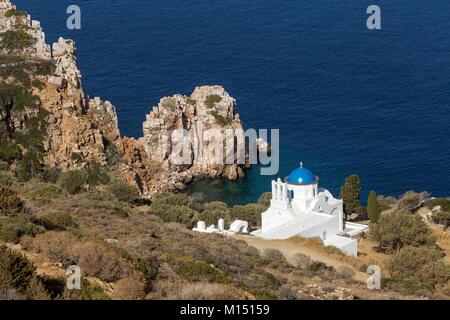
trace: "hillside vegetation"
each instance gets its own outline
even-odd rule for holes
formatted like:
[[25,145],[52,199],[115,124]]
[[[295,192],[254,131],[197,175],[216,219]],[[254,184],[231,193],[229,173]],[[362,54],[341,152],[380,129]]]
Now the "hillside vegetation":
[[[143,176],[150,181],[162,171],[161,162],[143,171],[143,150],[138,141],[118,138],[118,129],[108,130],[108,125],[113,126],[115,113],[111,111],[109,118],[89,118],[76,67],[66,71],[64,63],[55,64],[56,60],[27,56],[24,51],[33,52],[35,43],[23,27],[0,33],[0,299],[308,299],[429,298],[446,298],[450,296],[449,247],[447,232],[450,207],[448,199],[429,199],[427,194],[408,193],[399,199],[378,197],[372,192],[369,209],[360,205],[360,179],[354,175],[348,178],[341,192],[345,202],[346,217],[371,218],[370,233],[361,235],[365,255],[350,261],[364,273],[374,257],[378,257],[384,273],[383,289],[379,292],[368,291],[365,282],[355,281],[353,268],[335,268],[303,254],[296,256],[295,263],[288,263],[280,251],[272,249],[259,251],[242,240],[217,234],[201,234],[190,231],[199,219],[210,225],[223,217],[227,226],[235,219],[247,220],[252,230],[259,226],[261,214],[269,204],[270,194],[263,195],[258,203],[231,207],[219,201],[206,203],[182,193],[159,192],[142,199]],[[222,96],[211,94],[204,100],[208,121],[214,118],[220,127],[227,127],[239,120],[217,114],[217,107],[234,106],[234,100],[219,87],[196,89],[198,96],[205,90],[223,92]],[[75,265],[80,266],[82,278],[80,291],[66,288],[66,268]],[[310,243],[341,259],[349,259],[333,248],[324,248],[315,238]],[[242,168],[221,168],[233,180],[243,175]],[[64,52],[73,48],[71,43],[60,39],[57,48]],[[417,210],[429,207],[430,221],[425,222]],[[25,17],[22,12],[8,11],[0,18]],[[177,105],[166,99],[168,112]],[[178,96],[184,103],[192,105],[193,101]],[[192,181],[193,177],[186,175],[183,181]],[[154,124],[161,120],[153,113]],[[184,182],[177,190],[185,190]],[[53,77],[58,70],[60,77]]]

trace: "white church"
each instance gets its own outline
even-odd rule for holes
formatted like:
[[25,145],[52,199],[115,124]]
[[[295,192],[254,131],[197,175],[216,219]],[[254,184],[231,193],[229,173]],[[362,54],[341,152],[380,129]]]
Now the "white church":
[[319,178],[301,164],[300,167],[291,172],[285,182],[280,179],[272,181],[272,198],[269,209],[262,213],[262,229],[252,232],[252,235],[268,239],[287,239],[295,236],[306,237],[319,237],[326,246],[332,246],[336,247],[348,255],[357,256],[357,240],[352,237],[368,228],[366,225],[346,222],[344,226],[343,207],[343,201],[335,198],[328,190],[319,188]]

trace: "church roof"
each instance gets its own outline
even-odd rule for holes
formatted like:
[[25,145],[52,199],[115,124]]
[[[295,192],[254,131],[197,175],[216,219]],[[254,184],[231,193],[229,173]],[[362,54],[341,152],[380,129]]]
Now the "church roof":
[[290,175],[289,175],[287,179],[287,183],[292,184],[301,185],[305,185],[315,183],[319,182],[317,181],[320,179],[309,170],[305,168],[301,167],[292,171]]

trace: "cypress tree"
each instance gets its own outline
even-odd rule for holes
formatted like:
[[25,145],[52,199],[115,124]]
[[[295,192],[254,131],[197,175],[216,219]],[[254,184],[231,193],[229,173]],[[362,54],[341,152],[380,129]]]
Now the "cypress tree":
[[361,186],[359,177],[356,175],[352,175],[347,177],[345,183],[341,188],[340,197],[343,201],[344,208],[344,212],[347,220],[347,215],[357,212],[360,207],[360,198]]
[[377,195],[375,191],[370,191],[368,198],[368,203],[367,210],[368,216],[371,222],[373,223],[377,223],[380,216],[380,207],[377,200]]

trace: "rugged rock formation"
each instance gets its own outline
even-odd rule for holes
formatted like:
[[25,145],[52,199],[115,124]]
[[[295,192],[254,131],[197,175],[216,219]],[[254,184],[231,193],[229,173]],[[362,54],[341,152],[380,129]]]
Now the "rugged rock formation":
[[25,49],[25,53],[32,57],[47,59],[51,58],[50,46],[45,42],[45,34],[42,29],[39,21],[32,20],[30,15],[29,15],[24,12],[20,12],[16,11],[16,6],[12,4],[9,0],[0,0],[0,33],[17,30],[19,29],[25,31],[32,36],[32,38],[36,41]]
[[[95,161],[102,165],[107,165],[105,134],[99,124],[104,124],[107,120],[101,122],[102,118],[107,119],[116,118],[115,111],[113,107],[102,102],[97,99],[93,101],[87,101],[81,86],[81,76],[76,63],[74,41],[61,39],[53,45],[53,60],[56,66],[55,71],[52,75],[39,78],[46,86],[40,90],[34,87],[34,93],[41,99],[42,105],[50,114],[48,118],[47,137],[44,143],[46,153],[45,162],[51,166],[59,166],[65,169],[70,169],[85,166],[89,163]],[[109,135],[110,126],[115,124],[110,122],[104,129]],[[89,112],[89,105],[93,105],[93,109]],[[120,135],[116,125],[117,135]]]
[[[10,49],[1,47],[0,54],[21,56],[34,61],[47,61],[54,65],[54,71],[44,75],[33,75],[32,79],[38,80],[43,86],[33,86],[32,93],[40,98],[41,106],[48,112],[45,137],[43,143],[45,153],[44,160],[48,166],[57,166],[65,170],[85,167],[95,162],[104,166],[108,165],[131,183],[135,183],[144,194],[162,190],[181,190],[196,177],[226,177],[233,180],[244,176],[244,168],[248,166],[244,155],[237,163],[238,148],[232,146],[229,151],[221,152],[217,145],[229,145],[244,138],[242,125],[238,115],[235,111],[236,101],[220,86],[197,87],[191,96],[176,95],[163,98],[157,106],[148,114],[143,126],[143,137],[138,139],[121,137],[115,108],[112,104],[97,97],[93,99],[86,98],[81,83],[81,74],[77,66],[75,45],[73,41],[61,38],[51,46],[45,44],[45,35],[38,21],[31,20],[30,15],[16,10],[9,0],[0,0],[0,36],[8,32],[26,32],[31,40],[27,47]],[[185,150],[190,152],[180,152],[176,138],[180,138],[180,130],[184,130],[186,137]],[[226,156],[236,159],[225,165]],[[226,134],[234,136],[227,144]]]
[[[227,137],[240,137],[240,141],[244,141],[244,134],[241,122],[238,115],[234,111],[236,104],[235,100],[221,86],[205,86],[196,88],[190,97],[178,95],[163,98],[148,116],[143,125],[144,136],[142,144],[149,161],[160,163],[164,171],[159,179],[171,181],[175,188],[184,189],[183,183],[189,183],[193,177],[206,176],[214,178],[224,176],[231,180],[244,176],[245,156],[240,166],[234,160],[232,164],[226,164],[227,149],[229,149],[229,156],[236,161],[237,157],[235,148],[231,147],[232,140],[227,146]],[[181,152],[181,146],[184,141],[185,149]]]

